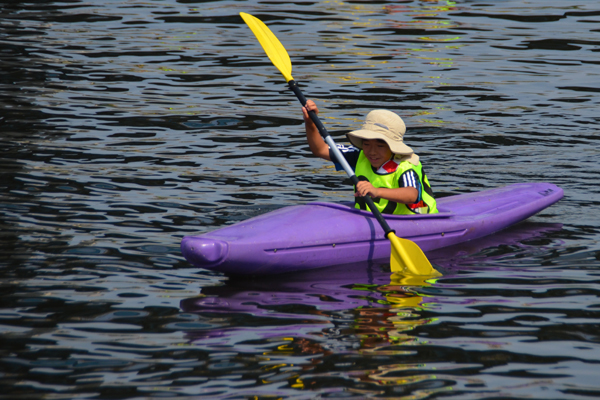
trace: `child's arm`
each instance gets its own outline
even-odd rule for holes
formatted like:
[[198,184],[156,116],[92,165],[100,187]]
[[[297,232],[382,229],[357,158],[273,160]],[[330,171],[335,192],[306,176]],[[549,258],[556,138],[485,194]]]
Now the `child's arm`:
[[373,198],[380,198],[398,203],[407,204],[412,204],[416,203],[419,197],[418,190],[414,187],[405,187],[392,189],[388,188],[378,188],[373,186],[370,182],[364,181],[359,181],[357,185],[357,189],[355,193],[355,197],[361,197],[367,195],[371,196]]
[[329,151],[329,147],[322,138],[316,126],[310,118],[308,111],[315,111],[318,115],[318,109],[313,100],[307,100],[306,106],[302,108],[303,116],[304,117],[307,140],[312,153],[316,156],[324,159],[330,161]]

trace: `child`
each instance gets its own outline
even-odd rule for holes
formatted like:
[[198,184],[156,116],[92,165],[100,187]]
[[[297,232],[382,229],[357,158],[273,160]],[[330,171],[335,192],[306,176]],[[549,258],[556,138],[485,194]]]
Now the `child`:
[[[404,144],[403,137],[406,130],[403,120],[396,114],[387,110],[373,110],[367,116],[361,129],[347,134],[349,140],[355,147],[339,147],[342,153],[360,181],[355,188],[355,207],[364,210],[368,209],[362,196],[370,195],[376,206],[382,213],[393,214],[421,214],[438,212],[435,199],[427,178],[418,157],[411,148]],[[331,161],[333,157],[328,145],[323,141],[317,128],[308,115],[308,111],[313,110],[318,114],[318,108],[312,100],[308,100],[306,106],[302,108],[307,138],[312,153],[321,158]]]

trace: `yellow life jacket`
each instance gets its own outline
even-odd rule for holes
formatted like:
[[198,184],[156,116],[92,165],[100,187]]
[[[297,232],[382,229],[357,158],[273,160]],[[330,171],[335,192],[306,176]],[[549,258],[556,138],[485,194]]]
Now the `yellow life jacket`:
[[[421,191],[419,194],[420,201],[415,204],[408,204],[398,203],[379,198],[372,200],[382,214],[417,214],[438,213],[437,204],[435,199],[427,177],[423,170],[422,165],[419,160],[416,165],[409,160],[400,161],[399,164],[392,160],[387,163],[395,163],[386,168],[392,172],[382,174],[375,172],[373,168],[361,149],[355,170],[355,174],[359,180],[367,180],[375,187],[383,187],[393,189],[400,187],[399,182],[400,177],[407,171],[412,169],[417,175],[420,181]],[[363,198],[357,197],[355,201],[355,208],[365,210],[369,210]],[[392,170],[395,165],[397,165],[396,169]]]

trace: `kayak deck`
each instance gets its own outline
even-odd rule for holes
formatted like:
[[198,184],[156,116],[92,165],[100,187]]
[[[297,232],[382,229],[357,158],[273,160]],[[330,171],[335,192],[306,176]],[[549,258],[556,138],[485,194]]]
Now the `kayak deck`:
[[[358,210],[349,205],[317,202],[304,205],[286,207],[201,235],[184,237],[181,246],[184,257],[195,266],[234,275],[245,275],[274,274],[370,260],[389,259],[390,245],[377,221],[370,212]],[[563,195],[563,190],[550,183],[521,183],[493,189],[438,199],[438,214],[415,215],[385,215],[386,220],[397,236],[414,241],[426,252],[488,235],[526,219],[561,199]]]

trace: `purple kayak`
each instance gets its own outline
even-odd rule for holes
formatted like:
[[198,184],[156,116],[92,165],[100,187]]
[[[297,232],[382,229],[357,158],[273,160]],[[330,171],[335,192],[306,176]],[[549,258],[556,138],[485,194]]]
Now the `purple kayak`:
[[[316,203],[286,207],[201,235],[183,237],[181,245],[182,253],[189,262],[198,267],[231,275],[270,275],[373,260],[389,260],[391,247],[376,219],[368,212],[355,209],[349,204]],[[479,192],[446,197],[438,200],[438,214],[416,215],[385,215],[386,220],[397,236],[414,241],[425,252],[453,245],[489,235],[524,220],[560,200],[564,196],[561,188],[549,183],[521,183]]]

